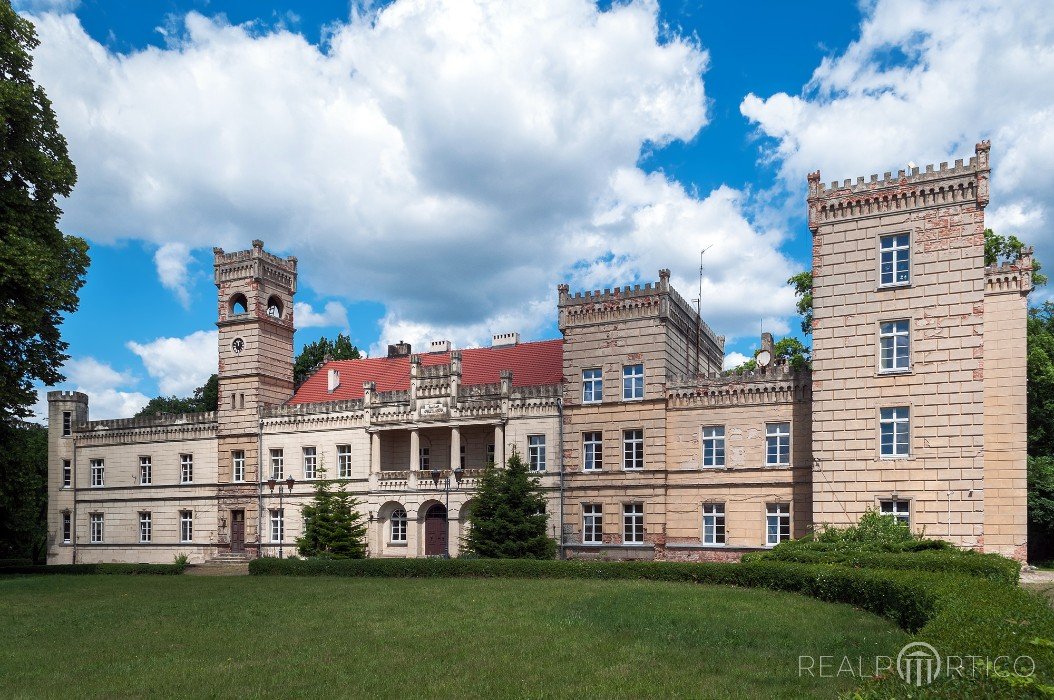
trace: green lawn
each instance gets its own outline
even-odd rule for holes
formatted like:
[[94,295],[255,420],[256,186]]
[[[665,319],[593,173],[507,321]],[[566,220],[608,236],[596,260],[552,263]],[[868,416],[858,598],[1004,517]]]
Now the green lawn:
[[884,620],[852,608],[770,591],[631,581],[214,577],[41,576],[0,578],[0,696],[376,696],[401,698],[543,696],[831,697],[860,683],[852,677],[816,679],[798,678],[798,654],[864,657],[895,655],[908,636]]

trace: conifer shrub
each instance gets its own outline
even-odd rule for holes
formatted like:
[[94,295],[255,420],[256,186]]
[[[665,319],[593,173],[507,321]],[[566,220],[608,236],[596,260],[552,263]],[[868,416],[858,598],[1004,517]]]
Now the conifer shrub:
[[542,493],[538,477],[530,474],[518,452],[514,450],[503,469],[490,464],[486,467],[477,485],[473,507],[469,516],[469,532],[465,540],[466,553],[482,558],[527,559],[552,559],[556,550],[556,543],[547,533],[546,499]]
[[297,547],[300,554],[305,557],[340,559],[361,559],[367,555],[366,541],[367,526],[358,508],[360,502],[349,494],[341,482],[334,490],[325,476],[325,469],[320,467],[313,500],[302,508],[305,526],[303,535],[297,539]]

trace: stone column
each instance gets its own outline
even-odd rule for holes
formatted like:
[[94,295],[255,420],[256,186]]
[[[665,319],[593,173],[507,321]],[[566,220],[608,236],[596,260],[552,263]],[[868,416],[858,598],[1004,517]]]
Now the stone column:
[[371,437],[370,468],[370,474],[380,473],[381,469],[381,437],[379,432],[372,432]]
[[418,429],[415,428],[410,430],[410,470],[415,472],[419,470],[420,466],[420,439]]
[[461,438],[460,429],[455,426],[451,428],[450,468],[452,470],[456,469],[460,467]]
[[504,426],[500,424],[495,426],[495,434],[494,438],[495,442],[495,465],[503,467],[505,464],[505,449]]

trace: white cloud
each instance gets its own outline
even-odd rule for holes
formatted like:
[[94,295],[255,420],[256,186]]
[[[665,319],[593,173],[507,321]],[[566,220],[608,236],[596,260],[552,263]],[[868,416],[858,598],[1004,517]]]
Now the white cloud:
[[155,253],[154,260],[160,280],[163,286],[173,292],[184,308],[189,308],[190,300],[188,285],[189,279],[188,266],[191,260],[190,249],[186,244],[177,242],[162,244]]
[[296,328],[325,327],[334,327],[348,329],[348,319],[346,307],[341,303],[334,301],[330,301],[325,304],[322,312],[316,312],[310,304],[305,302],[295,302],[294,307],[294,315]]
[[217,372],[217,333],[213,331],[197,331],[183,338],[161,337],[147,343],[128,342],[127,347],[140,357],[149,375],[156,379],[161,395],[190,396],[197,387],[204,384],[210,375]]
[[[89,414],[91,419],[101,419],[130,417],[140,410],[150,400],[144,394],[130,389],[138,383],[138,378],[130,372],[116,370],[110,365],[88,356],[82,358],[71,359],[62,367],[67,379],[60,388],[84,392],[89,396]],[[33,408],[35,421],[42,422],[46,421],[48,409],[46,397],[47,388],[39,388],[37,392],[37,401]]]
[[303,280],[321,294],[384,302],[381,344],[412,334],[448,337],[463,346],[514,324],[528,337],[553,320],[555,283],[569,278],[575,287],[655,280],[659,267],[672,267],[679,289],[694,297],[697,251],[711,242],[704,310],[718,332],[739,333],[757,326],[758,315],[785,316],[794,308],[783,282],[791,266],[778,251],[780,235],[750,225],[742,193],[724,187],[702,198],[660,175],[645,176],[636,165],[642,150],[693,137],[707,122],[703,79],[708,56],[698,45],[661,27],[653,0],[618,3],[602,13],[588,0],[509,3],[480,0],[398,0],[378,10],[362,10],[347,23],[333,25],[321,48],[280,27],[234,26],[190,12],[181,31],[167,34],[168,47],[115,54],[89,37],[73,15],[40,17],[36,75],[52,99],[79,171],[79,185],[65,206],[64,228],[100,241],[122,238],[185,242],[189,247],[243,248],[259,236],[274,250],[297,254]]
[[725,356],[723,364],[723,369],[728,370],[732,369],[746,362],[751,358],[739,352],[732,352]]
[[906,168],[909,160],[921,165],[971,156],[975,141],[991,137],[993,172],[990,223],[1007,227],[1030,241],[1054,242],[1054,200],[1054,3],[1025,0],[973,3],[950,0],[922,3],[911,0],[880,0],[863,4],[865,15],[859,38],[840,55],[824,58],[801,95],[778,94],[763,99],[751,94],[742,101],[741,112],[758,125],[759,132],[776,140],[765,156],[777,161],[781,176],[795,197],[804,189],[806,172],[820,168],[824,182]]
[[58,13],[71,12],[77,8],[80,4],[80,0],[15,0],[12,5],[17,11],[38,14],[48,12]]

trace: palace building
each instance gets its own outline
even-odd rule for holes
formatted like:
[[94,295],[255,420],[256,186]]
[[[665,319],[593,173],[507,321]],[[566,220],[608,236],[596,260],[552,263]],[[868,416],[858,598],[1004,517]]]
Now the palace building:
[[220,401],[216,412],[91,421],[86,394],[49,392],[49,562],[168,561],[184,553],[194,562],[292,553],[303,526],[301,513],[320,477],[342,483],[362,503],[371,557],[458,555],[477,479],[487,463],[501,464],[516,449],[538,475],[547,495],[550,532],[562,556],[725,561],[806,533],[819,524],[849,525],[870,507],[895,515],[920,533],[1023,560],[1026,549],[1026,316],[1032,264],[1029,250],[1016,263],[984,267],[984,209],[988,202],[989,143],[981,142],[970,160],[823,186],[817,173],[809,177],[808,219],[813,238],[814,312],[812,369],[795,369],[773,356],[772,338],[765,334],[754,372],[723,374],[724,341],[671,286],[666,269],[656,282],[583,293],[559,286],[559,339],[522,343],[517,333],[496,334],[490,347],[458,349],[441,340],[421,349],[394,343],[385,357],[327,362],[299,387],[293,385],[293,308],[298,260],[271,255],[258,240],[246,252],[215,251]]

